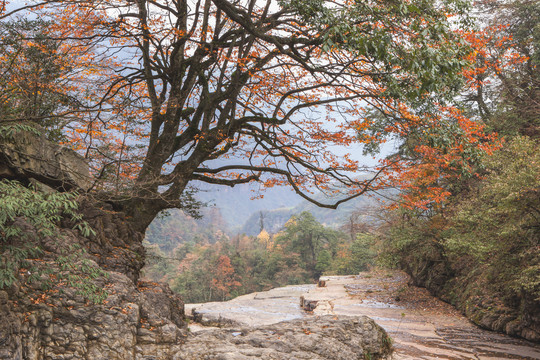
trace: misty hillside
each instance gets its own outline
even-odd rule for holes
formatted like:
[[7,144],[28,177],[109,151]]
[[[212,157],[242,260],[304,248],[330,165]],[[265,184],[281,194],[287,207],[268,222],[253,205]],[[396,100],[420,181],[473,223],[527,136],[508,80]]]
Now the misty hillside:
[[[267,211],[280,208],[293,208],[303,200],[287,187],[277,187],[268,189],[260,193],[256,187],[248,185],[239,185],[234,187],[214,186],[205,188],[197,193],[197,198],[204,202],[214,205],[221,210],[221,215],[226,222],[229,229],[233,231],[241,229],[249,217],[253,214],[262,211]],[[258,196],[262,196],[262,198],[254,198]]]
[[[376,207],[376,200],[368,196],[362,196],[340,205],[337,209],[321,208],[314,204],[304,200],[292,208],[281,208],[253,213],[245,222],[240,232],[249,235],[257,235],[261,229],[261,221],[265,230],[270,233],[277,233],[291,216],[307,211],[311,213],[320,223],[327,227],[338,228],[349,221],[350,216],[355,212],[365,212],[371,208]],[[331,200],[319,195],[316,200],[326,203],[331,203]],[[363,221],[368,222],[374,221],[371,217],[366,217]]]
[[[146,239],[149,243],[159,245],[160,249],[167,253],[173,250],[180,244],[189,242],[214,244],[223,237],[229,237],[239,234],[253,236],[258,235],[262,228],[272,234],[279,232],[291,216],[307,211],[313,214],[318,221],[325,226],[335,228],[341,227],[348,223],[352,213],[364,213],[376,206],[376,200],[368,196],[362,196],[340,205],[337,209],[321,208],[304,200],[286,188],[274,188],[266,191],[262,199],[250,200],[256,194],[247,186],[233,188],[223,187],[212,190],[202,191],[197,194],[199,198],[212,205],[201,209],[202,219],[195,219],[185,214],[180,210],[169,211],[169,215],[155,219],[146,232]],[[354,220],[369,223],[376,221],[372,215],[361,215],[359,219]],[[326,203],[332,202],[323,195],[318,195],[317,200]]]
[[228,228],[226,223],[221,215],[220,209],[216,207],[208,207],[201,209],[201,219],[196,219],[183,213],[181,210],[176,209],[170,210],[163,216],[157,217],[148,228],[145,235],[145,240],[152,244],[158,245],[163,252],[168,253],[172,252],[178,245],[189,242],[200,243],[215,243],[228,233]]

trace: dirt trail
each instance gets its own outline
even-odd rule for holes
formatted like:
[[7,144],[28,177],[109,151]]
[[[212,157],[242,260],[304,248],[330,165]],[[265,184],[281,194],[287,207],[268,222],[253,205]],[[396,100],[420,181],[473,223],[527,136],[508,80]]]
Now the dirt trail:
[[[330,314],[351,316],[366,315],[372,318],[387,331],[394,341],[395,352],[393,359],[397,360],[422,359],[474,359],[479,360],[512,359],[540,359],[540,345],[481,329],[472,324],[450,305],[433,297],[424,289],[408,285],[408,276],[401,271],[376,270],[353,276],[332,276],[320,278],[326,281],[326,287],[317,287],[313,285],[291,286],[242,296],[227,302],[186,305],[186,314],[194,310],[197,318],[207,325],[230,326],[258,326],[306,316],[317,316]],[[300,298],[304,298],[304,303],[314,306],[313,312],[304,312],[299,308]],[[192,331],[201,331],[207,327],[194,322],[190,327]]]

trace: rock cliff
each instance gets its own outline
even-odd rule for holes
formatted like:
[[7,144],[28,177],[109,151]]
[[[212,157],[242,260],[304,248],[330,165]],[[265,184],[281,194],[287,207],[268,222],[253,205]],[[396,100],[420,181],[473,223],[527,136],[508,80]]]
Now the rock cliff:
[[[389,340],[385,332],[368,318],[316,318],[257,328],[234,330],[219,330],[195,334],[189,333],[185,325],[183,301],[165,285],[140,281],[139,274],[144,262],[143,234],[132,230],[123,213],[115,211],[111,205],[81,196],[79,200],[79,212],[94,232],[83,235],[83,230],[74,229],[74,220],[64,216],[52,233],[44,234],[28,218],[16,217],[8,225],[20,229],[18,236],[5,237],[0,233],[0,254],[5,265],[25,249],[35,249],[31,256],[25,256],[16,269],[14,281],[0,289],[0,360],[37,360],[84,359],[88,360],[219,359],[380,359],[390,352]],[[37,191],[60,192],[76,189],[83,194],[92,184],[85,161],[72,151],[48,142],[30,130],[0,139],[0,179],[14,179],[25,185],[33,183]]]

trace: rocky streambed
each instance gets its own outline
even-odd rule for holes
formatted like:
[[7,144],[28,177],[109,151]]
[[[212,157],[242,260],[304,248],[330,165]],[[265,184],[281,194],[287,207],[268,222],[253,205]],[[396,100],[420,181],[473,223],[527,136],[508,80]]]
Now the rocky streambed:
[[186,304],[186,314],[193,319],[189,327],[192,332],[197,333],[218,327],[247,329],[251,327],[270,326],[283,320],[310,321],[314,324],[345,316],[368,316],[385,329],[393,339],[394,350],[393,359],[540,359],[540,345],[478,328],[464,317],[451,306],[433,297],[424,289],[409,285],[408,276],[402,272],[396,271],[380,270],[360,274],[356,276],[335,276],[322,278],[322,286],[311,285],[289,286],[264,292],[245,295],[227,302],[198,304]]
[[391,355],[391,340],[384,331],[371,319],[365,316],[338,316],[330,314],[321,314],[321,316],[306,316],[306,312],[299,306],[298,299],[305,293],[315,289],[315,285],[300,285],[273,289],[269,291],[244,295],[227,302],[218,302],[186,305],[186,310],[192,320],[188,328],[192,334],[183,346],[183,351],[178,355],[183,355],[185,359],[215,359],[226,360],[255,359],[276,359],[291,360],[296,359],[319,360],[386,359]]

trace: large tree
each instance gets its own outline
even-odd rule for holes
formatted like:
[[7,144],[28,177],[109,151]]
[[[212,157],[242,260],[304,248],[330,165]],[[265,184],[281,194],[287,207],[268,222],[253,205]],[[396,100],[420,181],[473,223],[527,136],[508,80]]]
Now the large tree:
[[[465,8],[461,1],[389,0],[348,1],[290,0],[217,0],[51,1],[29,9],[42,19],[51,18],[50,36],[77,50],[76,63],[70,69],[79,92],[73,87],[70,96],[79,97],[79,111],[66,131],[71,143],[89,158],[100,182],[95,187],[120,209],[126,211],[137,229],[143,231],[160,211],[168,208],[189,206],[188,184],[197,181],[231,186],[258,180],[265,187],[288,183],[301,196],[321,206],[331,207],[371,190],[394,185],[392,172],[416,166],[421,158],[436,157],[440,164],[463,151],[463,142],[477,145],[482,134],[454,110],[443,106],[459,86],[467,48],[459,33],[459,17]],[[331,147],[365,144],[372,150],[389,138],[431,135],[428,141],[446,131],[460,139],[445,145],[445,149],[435,153],[419,148],[422,155],[417,158],[391,157],[374,169],[368,169],[348,156],[336,156]],[[330,193],[341,192],[342,196],[334,204],[321,203],[310,196],[314,188]],[[441,175],[431,172],[426,193],[441,194],[434,190]],[[17,15],[3,10],[3,20]],[[407,176],[422,176],[417,170]]]

